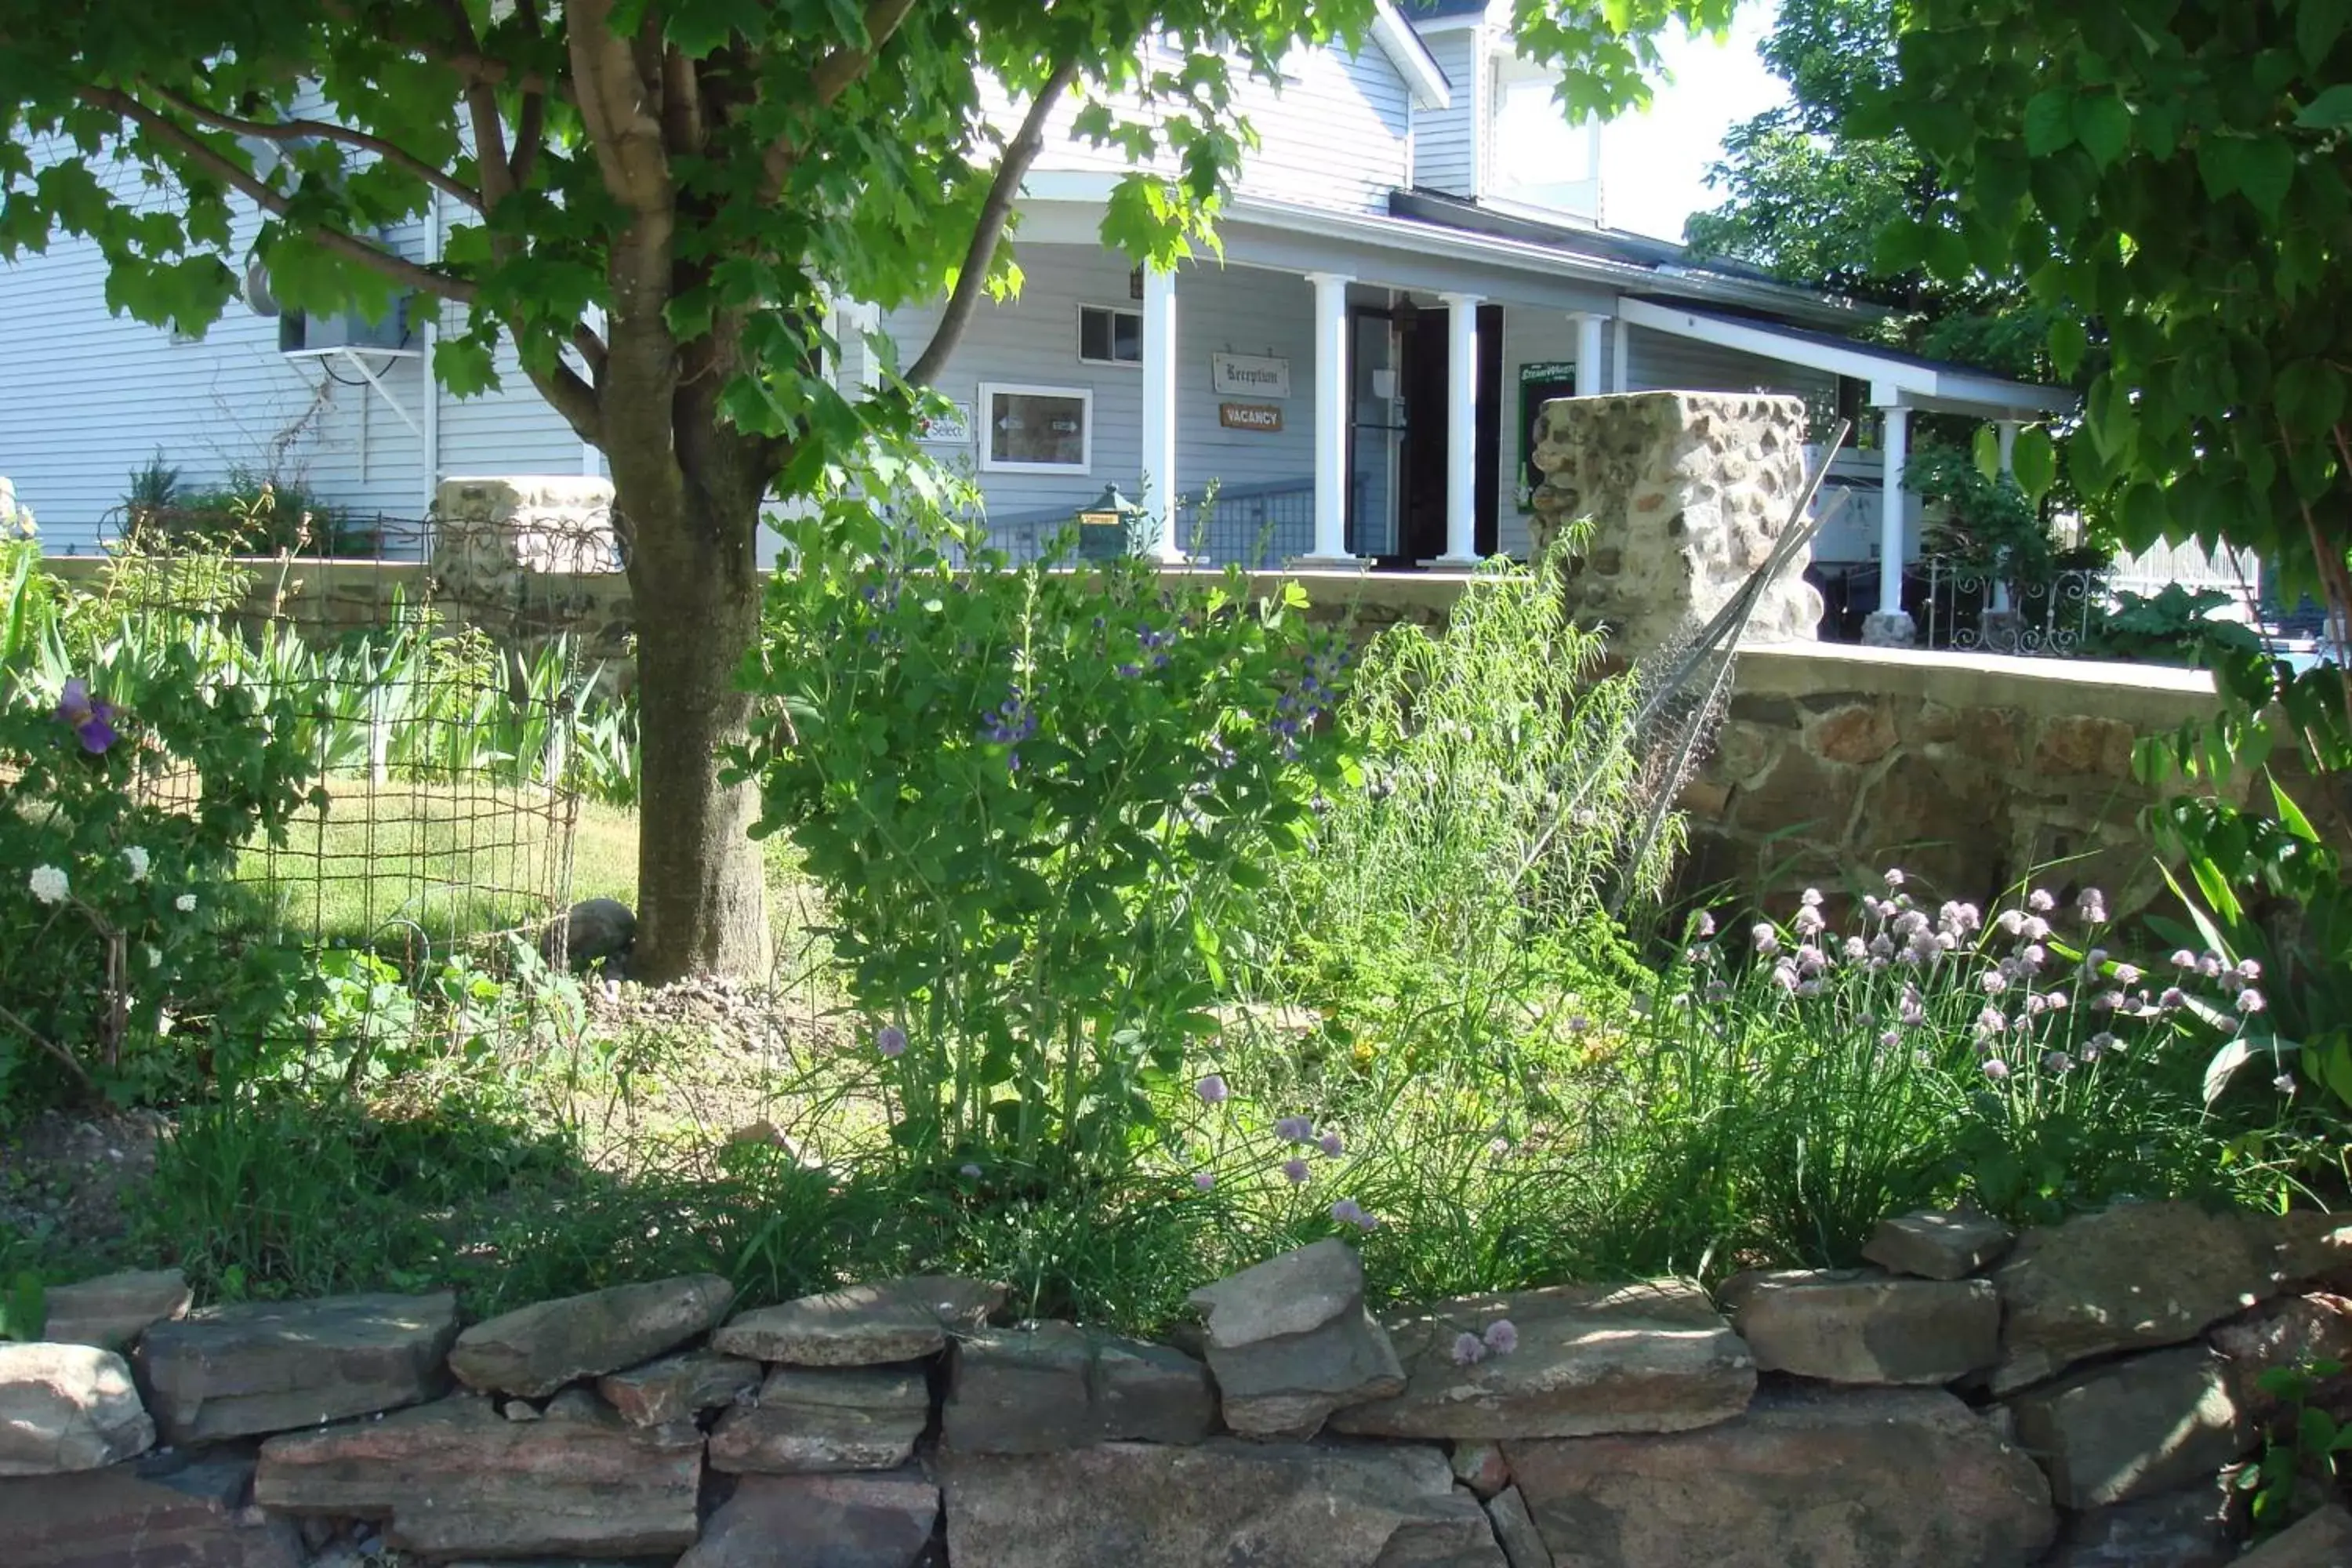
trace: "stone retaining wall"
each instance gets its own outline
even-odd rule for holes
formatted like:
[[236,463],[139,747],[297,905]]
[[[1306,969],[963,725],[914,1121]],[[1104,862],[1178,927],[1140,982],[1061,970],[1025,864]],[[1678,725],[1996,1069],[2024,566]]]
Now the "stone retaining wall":
[[[510,1559],[761,1568],[1675,1568],[1690,1566],[2189,1568],[2231,1560],[2242,1529],[2222,1479],[2282,1413],[2258,1385],[2265,1368],[2352,1354],[2352,1305],[2326,1289],[2352,1279],[2352,1229],[2317,1214],[2269,1218],[2149,1203],[2022,1235],[1969,1214],[1906,1215],[1880,1227],[1865,1270],[1750,1272],[1709,1294],[1687,1280],[1547,1287],[1371,1314],[1355,1252],[1327,1238],[1194,1292],[1200,1324],[1163,1345],[1064,1323],[1004,1321],[1004,1287],[944,1276],[891,1280],[744,1311],[717,1276],[625,1286],[535,1305],[465,1329],[449,1294],[230,1305],[193,1313],[176,1274],[124,1275],[52,1293],[48,1342],[0,1347],[0,1554],[14,1568],[290,1568]],[[2244,1560],[2273,1568],[2342,1563],[2352,1519],[2335,1510]]]

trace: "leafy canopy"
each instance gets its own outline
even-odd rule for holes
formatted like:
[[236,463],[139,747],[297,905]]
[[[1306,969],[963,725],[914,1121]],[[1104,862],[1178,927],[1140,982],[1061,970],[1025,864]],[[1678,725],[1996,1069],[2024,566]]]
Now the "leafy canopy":
[[1951,193],[1932,216],[1892,226],[1881,258],[1889,267],[1924,264],[1944,278],[2015,268],[2053,315],[2048,344],[2062,373],[2093,363],[2084,438],[2068,443],[2072,477],[2085,493],[2112,495],[2121,532],[2136,547],[2167,536],[2254,546],[2344,605],[2347,373],[2352,362],[2352,312],[2341,283],[2352,231],[2345,134],[2352,123],[2352,5],[2324,0],[1911,0],[1896,82],[1869,96],[1856,129],[1905,134],[1937,165]]

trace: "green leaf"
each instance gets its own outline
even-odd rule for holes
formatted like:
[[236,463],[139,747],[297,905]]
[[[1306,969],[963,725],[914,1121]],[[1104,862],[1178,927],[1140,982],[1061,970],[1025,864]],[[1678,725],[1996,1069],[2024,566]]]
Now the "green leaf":
[[2116,162],[2129,147],[2132,134],[2132,114],[2121,98],[2114,93],[2101,92],[2078,97],[2072,107],[2073,135],[2103,170]]
[[2352,83],[2338,83],[2326,89],[2296,114],[2296,124],[2306,129],[2331,130],[2352,124]]
[[2072,378],[2078,370],[2088,350],[2087,332],[2081,320],[2071,314],[2061,314],[2053,320],[2049,330],[2048,340],[2053,363],[2061,376]]
[[2023,120],[2025,146],[2030,155],[2039,158],[2048,156],[2070,145],[2077,136],[2072,96],[2063,88],[2049,88],[2033,96],[2025,105]]
[[2041,426],[2031,426],[2020,431],[2015,440],[2012,459],[2014,477],[2030,501],[2038,504],[2055,483],[2057,467],[2055,448],[2048,429]]
[[1972,458],[1978,471],[1988,479],[1997,478],[2000,470],[1998,435],[1992,426],[1979,426],[1972,438]]
[[2344,376],[2325,361],[2316,357],[2292,362],[2279,372],[2272,388],[2281,416],[2299,434],[2323,439],[2339,423],[2346,410],[2347,392]]
[[2315,69],[2324,64],[2352,17],[2352,0],[2301,0],[2295,10],[2295,43],[2306,65]]

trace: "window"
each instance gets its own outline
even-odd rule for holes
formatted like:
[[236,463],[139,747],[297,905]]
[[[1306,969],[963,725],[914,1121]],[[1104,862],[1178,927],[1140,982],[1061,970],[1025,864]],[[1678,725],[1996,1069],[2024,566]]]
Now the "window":
[[1090,363],[1141,364],[1142,359],[1142,317],[1140,312],[1107,307],[1080,305],[1078,360]]
[[983,383],[978,388],[986,425],[979,465],[983,471],[1086,475],[1091,465],[1091,393],[1090,389]]

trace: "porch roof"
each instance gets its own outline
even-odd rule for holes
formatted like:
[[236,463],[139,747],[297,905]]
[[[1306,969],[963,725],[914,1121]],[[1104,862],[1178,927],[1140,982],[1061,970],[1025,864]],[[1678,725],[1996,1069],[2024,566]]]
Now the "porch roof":
[[2073,413],[2080,399],[2071,388],[2012,381],[1966,366],[1777,322],[1695,309],[1686,304],[1629,296],[1620,301],[1619,315],[1632,325],[1868,382],[1873,404],[1884,407],[1905,407],[1990,420],[2029,421]]

